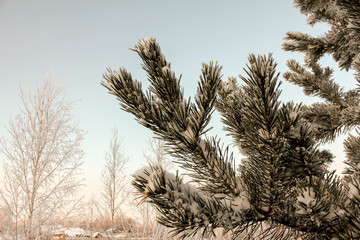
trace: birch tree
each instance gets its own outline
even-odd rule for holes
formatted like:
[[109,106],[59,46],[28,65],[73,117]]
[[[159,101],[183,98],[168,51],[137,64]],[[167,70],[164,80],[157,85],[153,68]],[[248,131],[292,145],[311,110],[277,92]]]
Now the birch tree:
[[112,229],[116,229],[116,218],[120,211],[121,204],[127,199],[124,196],[125,191],[126,177],[123,171],[128,159],[122,150],[121,145],[121,140],[119,136],[118,131],[116,127],[112,131],[112,136],[109,147],[108,151],[105,156],[105,166],[102,172],[102,181],[103,185],[102,196],[102,208],[104,212],[104,216],[108,221]]
[[9,136],[1,139],[0,144],[3,155],[4,188],[1,192],[2,203],[11,214],[17,226],[20,222],[24,227],[20,230],[16,227],[16,234],[21,233],[27,239],[32,239],[41,234],[41,225],[55,222],[69,215],[77,205],[76,194],[82,182],[81,172],[83,153],[81,146],[85,133],[78,128],[78,123],[73,121],[72,110],[73,103],[64,99],[63,87],[50,76],[46,76],[34,90],[26,91],[20,86],[20,96],[22,105],[16,117],[11,119],[7,128]]

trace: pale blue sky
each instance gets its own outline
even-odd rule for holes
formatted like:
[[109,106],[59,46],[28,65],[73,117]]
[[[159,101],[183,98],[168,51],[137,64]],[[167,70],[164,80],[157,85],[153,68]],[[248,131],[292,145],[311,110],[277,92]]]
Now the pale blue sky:
[[[164,53],[177,75],[183,74],[182,83],[187,97],[194,94],[202,63],[216,60],[222,65],[224,78],[241,74],[249,53],[262,54],[272,52],[281,73],[286,71],[286,60],[292,58],[302,61],[302,55],[280,50],[286,31],[301,31],[317,36],[327,29],[326,25],[311,27],[307,25],[305,16],[301,15],[290,0],[217,1],[203,0],[192,1],[156,0],[120,0],[116,1],[70,0],[55,1],[41,0],[0,0],[0,104],[1,108],[0,123],[0,136],[7,136],[5,128],[10,118],[18,113],[19,99],[19,82],[25,87],[33,86],[48,72],[53,71],[56,79],[63,80],[67,99],[78,100],[73,111],[74,119],[80,121],[80,127],[88,132],[83,147],[86,153],[84,171],[88,191],[95,190],[99,185],[99,178],[104,162],[104,155],[109,144],[111,128],[116,124],[119,128],[120,135],[124,138],[123,147],[130,160],[127,169],[130,174],[144,165],[143,151],[147,148],[149,131],[135,122],[130,114],[120,110],[117,100],[99,84],[107,67],[115,69],[124,65],[146,87],[146,77],[140,66],[140,58],[130,50],[141,37],[156,37]],[[310,102],[309,98],[305,98],[301,89],[284,82],[282,99],[289,100]],[[354,85],[351,75],[337,71],[336,76],[347,82],[346,89]],[[212,133],[224,137],[219,119],[216,115],[212,123],[215,129]],[[341,159],[342,144],[338,142],[331,146]],[[331,60],[326,59],[324,63],[336,66]],[[230,139],[225,139],[225,143],[230,143]]]

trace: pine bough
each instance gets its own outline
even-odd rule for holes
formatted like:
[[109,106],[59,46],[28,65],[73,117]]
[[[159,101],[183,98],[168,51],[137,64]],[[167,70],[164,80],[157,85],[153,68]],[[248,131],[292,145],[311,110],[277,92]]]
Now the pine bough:
[[[132,114],[140,124],[152,130],[158,137],[166,142],[167,150],[196,183],[185,183],[181,176],[168,173],[160,166],[152,166],[142,169],[135,174],[133,184],[145,200],[153,204],[161,214],[158,222],[172,229],[173,234],[182,238],[194,236],[200,231],[204,236],[214,234],[215,228],[221,228],[226,232],[231,232],[234,239],[246,231],[248,238],[257,237],[266,239],[292,239],[297,236],[306,239],[360,239],[360,197],[359,193],[360,179],[360,137],[351,135],[345,142],[347,170],[341,179],[327,169],[333,158],[329,151],[318,149],[319,144],[335,139],[340,133],[346,133],[359,125],[359,88],[345,92],[332,78],[331,68],[322,68],[318,61],[325,53],[333,55],[341,68],[355,70],[355,80],[360,81],[360,6],[358,1],[304,1],[296,0],[296,5],[308,18],[310,24],[322,21],[329,23],[332,29],[324,36],[316,38],[300,33],[287,32],[287,41],[283,46],[285,50],[305,52],[304,67],[292,59],[287,63],[291,71],[284,74],[285,79],[302,87],[306,94],[321,97],[325,101],[308,106],[292,103],[279,102],[280,89],[276,64],[271,55],[265,56],[250,55],[245,70],[246,76],[240,76],[241,84],[234,78],[229,78],[227,82],[221,82],[221,68],[217,63],[203,64],[194,101],[185,99],[180,80],[171,69],[154,38],[142,39],[133,49],[141,58],[151,86],[144,93],[141,84],[124,68],[114,71],[110,69],[103,76],[105,80],[101,83],[119,100],[122,109]],[[245,158],[236,170],[233,157],[228,148],[223,147],[218,138],[206,136],[210,119],[215,108],[220,113],[226,130]]]

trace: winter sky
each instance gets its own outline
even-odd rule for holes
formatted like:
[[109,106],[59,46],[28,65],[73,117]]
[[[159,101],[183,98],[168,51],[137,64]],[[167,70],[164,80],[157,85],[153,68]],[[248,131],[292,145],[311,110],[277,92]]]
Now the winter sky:
[[[249,53],[262,54],[272,52],[281,74],[287,71],[286,60],[292,58],[302,61],[303,55],[283,51],[281,47],[286,31],[298,31],[317,36],[327,31],[327,25],[316,25],[312,27],[306,24],[306,17],[301,15],[290,0],[233,0],[221,1],[209,0],[183,1],[167,0],[63,0],[59,1],[37,0],[0,0],[0,126],[0,136],[7,137],[6,127],[11,116],[16,116],[20,105],[19,92],[19,83],[25,88],[33,86],[48,73],[53,72],[55,79],[61,80],[65,86],[65,92],[67,100],[77,100],[73,112],[74,118],[87,133],[83,146],[85,153],[84,173],[86,188],[84,194],[95,193],[100,186],[100,174],[105,162],[104,157],[108,147],[113,126],[117,125],[123,140],[123,148],[130,160],[126,168],[129,175],[146,164],[142,153],[148,148],[148,143],[151,132],[136,122],[131,115],[121,110],[117,100],[99,84],[107,67],[114,69],[124,66],[132,73],[133,77],[143,82],[143,86],[148,86],[146,76],[140,66],[141,60],[135,52],[129,50],[143,37],[155,37],[160,44],[163,52],[178,77],[182,73],[182,84],[186,96],[194,96],[202,62],[218,61],[223,67],[223,79],[242,74]],[[283,81],[281,100],[309,103],[317,99],[303,96],[301,89]],[[347,89],[352,88],[356,85],[351,74],[335,70],[335,78]],[[227,145],[232,139],[225,137],[219,117],[215,115],[211,124],[215,128],[209,133],[219,135]],[[333,169],[341,169],[342,149],[342,137],[329,147],[338,157]],[[321,62],[336,68],[336,64],[329,57]],[[237,149],[233,148],[235,156],[241,161]]]

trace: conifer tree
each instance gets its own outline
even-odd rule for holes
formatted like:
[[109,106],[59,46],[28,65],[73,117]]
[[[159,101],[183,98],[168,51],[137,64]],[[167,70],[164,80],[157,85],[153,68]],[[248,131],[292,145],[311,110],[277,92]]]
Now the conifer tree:
[[[345,92],[331,78],[332,69],[322,67],[317,62],[324,53],[332,54],[342,68],[356,70],[355,79],[360,82],[359,66],[359,3],[355,1],[295,1],[303,14],[308,14],[310,24],[320,21],[327,21],[333,27],[324,37],[315,38],[299,33],[288,33],[285,50],[306,52],[304,67],[292,60],[287,63],[291,71],[283,75],[285,79],[303,87],[306,94],[323,97],[325,102],[307,106],[291,102],[283,103],[279,100],[281,82],[272,56],[250,54],[244,75],[239,76],[240,82],[232,77],[222,83],[221,68],[217,63],[203,64],[194,101],[185,98],[180,84],[181,78],[176,77],[154,38],[142,39],[133,49],[141,58],[151,86],[143,93],[141,82],[134,80],[124,67],[116,71],[110,69],[103,75],[104,79],[102,83],[119,101],[122,109],[132,114],[140,124],[152,130],[166,145],[168,153],[175,157],[178,164],[188,172],[197,185],[183,181],[181,176],[172,174],[155,165],[143,169],[135,174],[133,184],[145,200],[153,204],[161,215],[158,222],[172,229],[173,234],[184,238],[193,236],[200,231],[204,236],[214,234],[214,229],[221,228],[226,232],[231,232],[234,239],[245,231],[249,239],[256,236],[262,239],[292,239],[297,236],[306,239],[356,239],[360,237],[359,153],[360,137],[351,135],[345,142],[348,168],[343,180],[327,169],[334,156],[329,151],[318,149],[320,143],[332,140],[339,134],[357,126],[359,94],[357,89]],[[236,170],[234,163],[234,158],[228,147],[223,147],[219,138],[206,135],[211,115],[215,108],[221,114],[224,127],[245,158]]]

